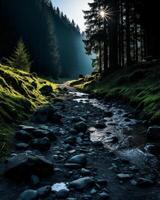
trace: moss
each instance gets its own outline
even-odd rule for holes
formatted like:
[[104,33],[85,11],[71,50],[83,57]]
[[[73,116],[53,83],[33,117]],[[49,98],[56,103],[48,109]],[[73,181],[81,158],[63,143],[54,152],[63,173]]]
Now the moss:
[[[57,84],[55,84],[47,80],[38,77],[33,74],[29,73],[13,68],[8,67],[6,66],[0,65],[0,124],[0,147],[1,155],[5,154],[6,150],[8,146],[10,135],[11,132],[9,126],[13,127],[15,123],[19,123],[28,118],[30,115],[34,110],[34,109],[43,104],[45,104],[49,102],[49,97],[46,96],[41,93],[40,90],[43,86],[50,86],[52,87],[54,92],[56,93],[58,92],[57,88]],[[4,136],[4,141],[3,139]]]
[[145,65],[140,68],[137,66],[130,68],[126,69],[122,69],[115,71],[110,72],[104,79],[97,81],[96,79],[90,82],[85,78],[79,82],[80,81],[72,81],[72,86],[82,90],[91,92],[92,93],[96,93],[104,96],[108,99],[113,99],[115,100],[120,99],[135,106],[137,109],[141,109],[150,120],[160,123],[160,78],[159,80],[160,74],[160,65],[147,65],[147,68]]

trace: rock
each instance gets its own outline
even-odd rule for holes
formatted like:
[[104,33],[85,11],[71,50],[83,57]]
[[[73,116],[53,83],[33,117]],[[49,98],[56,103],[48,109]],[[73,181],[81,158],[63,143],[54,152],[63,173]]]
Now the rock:
[[77,122],[82,122],[80,121],[84,122],[87,121],[82,117],[73,117],[72,120],[72,122],[76,123]]
[[88,194],[85,194],[82,198],[82,200],[92,200],[92,195]]
[[40,138],[47,137],[53,140],[56,140],[56,137],[54,133],[48,130],[40,129],[34,129],[36,130],[32,131],[32,135],[37,138]]
[[117,177],[122,180],[129,179],[130,179],[134,176],[132,174],[128,174],[120,173],[121,174],[117,174]]
[[38,139],[33,139],[31,144],[33,148],[37,149],[41,151],[45,151],[49,150],[50,146],[51,146],[51,144],[50,140],[46,137]]
[[92,177],[83,177],[85,178],[80,178],[69,183],[69,187],[72,188],[79,190],[81,190],[86,189],[94,184],[94,181]]
[[29,145],[26,143],[18,143],[15,145],[17,150],[25,150],[29,148]]
[[57,198],[63,198],[61,199],[67,198],[68,194],[69,194],[69,190],[66,184],[62,182],[63,183],[57,183],[53,185],[52,184],[51,191],[54,192],[55,192]]
[[74,163],[65,163],[64,166],[70,169],[78,169],[82,168],[82,165]]
[[20,180],[29,179],[32,174],[36,175],[40,177],[42,177],[50,175],[53,173],[53,165],[50,161],[46,159],[42,156],[35,155],[31,153],[26,153],[20,153],[15,156],[8,159],[4,166],[4,175],[8,176],[7,177],[16,179]]
[[154,181],[150,180],[152,179],[146,178],[138,178],[137,181],[137,185],[142,187],[151,186],[154,184]]
[[40,91],[42,95],[46,96],[50,96],[53,92],[53,90],[52,86],[46,85],[42,87],[38,90]]
[[154,155],[158,155],[156,156],[160,155],[160,145],[156,144],[149,144],[151,145],[146,145],[145,148],[145,150]]
[[56,193],[56,197],[59,199],[63,199],[67,198],[69,194],[69,190],[63,190],[65,189],[61,190],[57,192]]
[[37,185],[40,183],[40,180],[38,176],[34,175],[31,176],[31,181],[32,185],[36,186]]
[[72,136],[67,137],[64,141],[66,143],[71,144],[69,145],[74,145],[76,142],[76,137]]
[[78,131],[79,132],[86,132],[87,130],[87,126],[85,122],[81,121],[82,122],[78,122],[74,125],[74,129]]
[[81,173],[84,177],[85,176],[91,175],[91,171],[87,169],[83,168],[81,169]]
[[103,122],[97,122],[95,125],[95,127],[99,129],[103,129],[106,128],[106,124]]
[[147,139],[153,141],[155,141],[160,140],[160,126],[151,126],[153,127],[149,127],[147,131]]
[[26,190],[19,195],[21,196],[19,196],[18,200],[37,200],[38,198],[38,194],[36,190],[33,190],[29,189],[27,190]]
[[37,189],[38,196],[41,197],[46,197],[50,194],[51,190],[51,186],[42,186],[44,187],[39,187],[41,188]]
[[105,112],[104,115],[104,117],[109,117],[110,119],[113,115],[113,113],[111,112]]
[[39,124],[48,123],[59,123],[57,124],[61,123],[62,116],[58,114],[57,115],[57,111],[53,106],[49,105],[44,107],[43,107],[35,111],[32,117],[31,121],[35,123],[41,123]]
[[94,187],[90,192],[90,194],[94,195],[95,193],[96,195],[97,191]]
[[107,185],[108,183],[109,182],[105,179],[99,179],[96,181],[98,185],[102,186],[102,187]]
[[24,130],[20,130],[16,132],[15,135],[15,139],[16,139],[25,143],[25,142],[29,142],[32,138],[32,135]]
[[109,194],[107,192],[103,192],[99,194],[99,199],[97,200],[105,200],[110,198]]
[[78,154],[80,155],[76,155],[72,157],[68,160],[69,163],[73,163],[82,165],[86,165],[87,159],[85,155],[83,154]]
[[101,148],[99,147],[103,147],[103,143],[100,141],[93,141],[92,144],[93,146]]

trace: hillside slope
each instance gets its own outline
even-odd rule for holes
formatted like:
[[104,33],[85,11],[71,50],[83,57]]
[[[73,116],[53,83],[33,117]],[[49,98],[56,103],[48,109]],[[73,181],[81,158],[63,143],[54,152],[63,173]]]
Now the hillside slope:
[[38,77],[34,74],[27,73],[16,69],[10,68],[6,66],[0,65],[0,153],[5,153],[4,148],[8,148],[7,146],[11,136],[12,136],[12,130],[17,123],[24,120],[25,119],[29,116],[36,107],[47,103],[50,97],[48,96],[44,96],[46,95],[44,90],[48,90],[48,94],[50,91],[52,87],[53,91],[53,92],[57,92],[57,85],[45,80]]
[[75,87],[82,90],[88,91],[88,92],[100,95],[108,100],[113,100],[117,101],[122,100],[126,103],[128,103],[135,107],[138,112],[140,112],[140,117],[145,118],[152,122],[156,123],[160,123],[160,68],[160,64],[152,63],[147,63],[126,68],[115,71],[110,71],[107,77],[101,80],[97,80],[93,77],[77,80],[79,81],[72,81],[70,84]]

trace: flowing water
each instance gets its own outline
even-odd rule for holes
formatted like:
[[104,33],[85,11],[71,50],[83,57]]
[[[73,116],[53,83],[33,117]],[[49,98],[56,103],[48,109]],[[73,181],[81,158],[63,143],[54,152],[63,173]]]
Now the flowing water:
[[115,152],[122,158],[128,160],[137,166],[143,168],[146,166],[154,167],[157,165],[157,161],[156,157],[147,152],[145,152],[146,138],[145,134],[146,128],[140,120],[129,117],[130,113],[134,113],[134,110],[124,105],[120,105],[116,103],[111,102],[107,103],[102,100],[99,100],[95,98],[90,98],[88,94],[77,92],[70,92],[74,97],[74,101],[81,103],[87,104],[91,104],[93,106],[102,110],[102,112],[113,112],[113,117],[104,117],[104,123],[106,124],[106,128],[102,129],[98,129],[94,127],[89,128],[91,140],[95,142],[99,141],[103,143],[104,147],[110,150]]

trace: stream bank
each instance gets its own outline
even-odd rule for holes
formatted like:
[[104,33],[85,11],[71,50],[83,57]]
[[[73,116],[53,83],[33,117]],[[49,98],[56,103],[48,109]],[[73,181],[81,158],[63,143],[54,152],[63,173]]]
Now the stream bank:
[[147,141],[144,133],[147,129],[144,122],[139,120],[135,119],[133,109],[127,106],[118,104],[111,102],[107,103],[102,100],[95,99],[86,94],[78,92],[71,88],[66,88],[64,94],[62,94],[63,98],[58,98],[53,105],[37,110],[29,121],[19,126],[15,135],[15,148],[12,150],[11,155],[1,167],[1,171],[6,175],[0,177],[0,194],[2,200],[9,200],[13,199],[26,200],[38,199],[51,200],[56,199],[79,200],[97,200],[106,199],[121,200],[123,199],[132,200],[136,198],[137,200],[148,199],[156,200],[160,199],[159,186],[159,164],[158,157],[153,155],[148,152],[146,147]]

